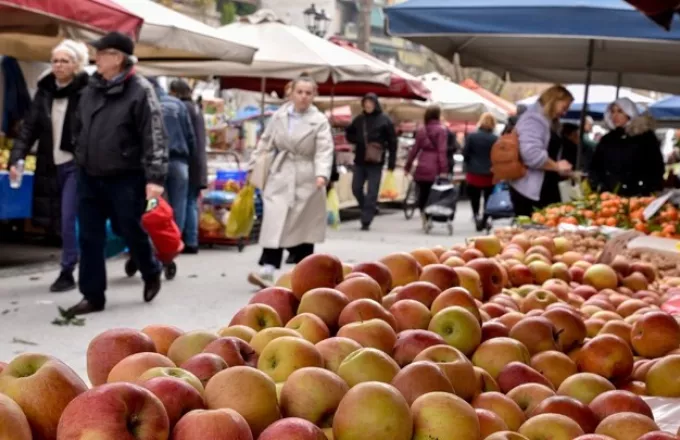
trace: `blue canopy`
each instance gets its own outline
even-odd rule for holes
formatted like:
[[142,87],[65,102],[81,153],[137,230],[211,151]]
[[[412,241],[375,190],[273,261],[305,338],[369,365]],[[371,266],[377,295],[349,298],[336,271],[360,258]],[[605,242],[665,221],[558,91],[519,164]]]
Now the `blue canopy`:
[[680,96],[670,96],[670,97],[662,99],[651,105],[649,109],[650,114],[657,120],[680,120]]
[[509,74],[513,80],[570,83],[583,83],[590,51],[592,55],[592,83],[627,86],[635,88],[660,90],[680,94],[680,63],[675,61],[680,45],[680,23],[669,32],[659,27],[623,0],[409,0],[385,9],[388,21],[387,31],[390,35],[402,37],[426,46],[449,60],[457,54],[463,67],[483,67],[502,76]]

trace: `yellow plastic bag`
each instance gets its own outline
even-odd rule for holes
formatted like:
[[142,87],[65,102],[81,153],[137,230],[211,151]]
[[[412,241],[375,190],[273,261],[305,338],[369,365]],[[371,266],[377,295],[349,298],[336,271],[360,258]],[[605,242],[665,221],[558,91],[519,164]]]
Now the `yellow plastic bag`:
[[255,188],[248,184],[239,192],[231,207],[227,221],[225,234],[227,238],[241,238],[250,236],[255,220]]
[[327,195],[327,224],[334,229],[338,229],[340,222],[339,202],[339,198],[337,192],[335,188],[331,188]]
[[386,175],[383,180],[380,191],[379,196],[380,199],[395,200],[398,198],[399,194],[397,188],[396,180],[393,171],[388,171]]

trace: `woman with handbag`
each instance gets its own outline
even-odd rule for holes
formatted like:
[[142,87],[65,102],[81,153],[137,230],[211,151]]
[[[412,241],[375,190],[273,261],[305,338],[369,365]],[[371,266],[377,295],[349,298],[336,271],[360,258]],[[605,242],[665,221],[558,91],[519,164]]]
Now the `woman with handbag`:
[[409,153],[405,168],[407,174],[411,173],[414,162],[417,158],[418,163],[413,174],[413,178],[418,188],[418,204],[424,226],[426,221],[424,212],[431,189],[438,176],[446,176],[448,170],[447,147],[447,129],[440,123],[441,109],[437,106],[431,106],[426,110],[424,118],[424,126],[418,129],[414,144]]
[[329,122],[325,115],[312,104],[317,91],[317,85],[311,77],[301,76],[293,82],[291,100],[273,115],[260,140],[249,165],[251,183],[263,190],[263,201],[264,213],[260,239],[263,250],[259,262],[260,270],[249,274],[248,279],[251,284],[264,288],[273,284],[275,271],[280,268],[283,257],[283,250],[287,248],[301,259],[314,253],[314,244],[325,241],[327,220],[326,203],[326,188],[330,179],[334,150],[334,145]]

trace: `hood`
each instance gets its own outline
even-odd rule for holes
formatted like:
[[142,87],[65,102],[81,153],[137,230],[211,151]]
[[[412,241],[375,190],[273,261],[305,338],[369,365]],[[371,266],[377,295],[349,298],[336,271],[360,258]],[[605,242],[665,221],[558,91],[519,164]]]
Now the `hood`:
[[637,136],[655,129],[655,121],[647,112],[631,120],[625,128],[626,134],[630,136]]
[[377,95],[374,93],[368,93],[361,99],[362,107],[365,100],[372,100],[375,105],[375,109],[373,113],[371,114],[379,114],[383,112],[382,108]]
[[629,124],[640,115],[639,111],[636,104],[632,100],[626,97],[617,99],[608,106],[604,117],[606,125],[611,129],[615,128],[614,124],[612,120],[611,112],[611,108],[615,105],[619,107],[631,120]]

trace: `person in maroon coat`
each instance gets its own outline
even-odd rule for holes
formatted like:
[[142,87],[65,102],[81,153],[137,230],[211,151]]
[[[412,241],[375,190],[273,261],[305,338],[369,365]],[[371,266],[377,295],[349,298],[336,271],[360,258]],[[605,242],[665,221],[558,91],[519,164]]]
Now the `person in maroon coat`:
[[405,169],[406,174],[411,174],[413,163],[417,160],[417,164],[412,175],[414,180],[418,186],[419,199],[418,204],[421,216],[425,222],[424,211],[431,189],[438,176],[446,176],[448,171],[447,142],[448,135],[445,127],[440,123],[441,109],[437,106],[431,106],[426,110],[424,120],[425,125],[418,129],[414,146],[409,153]]

